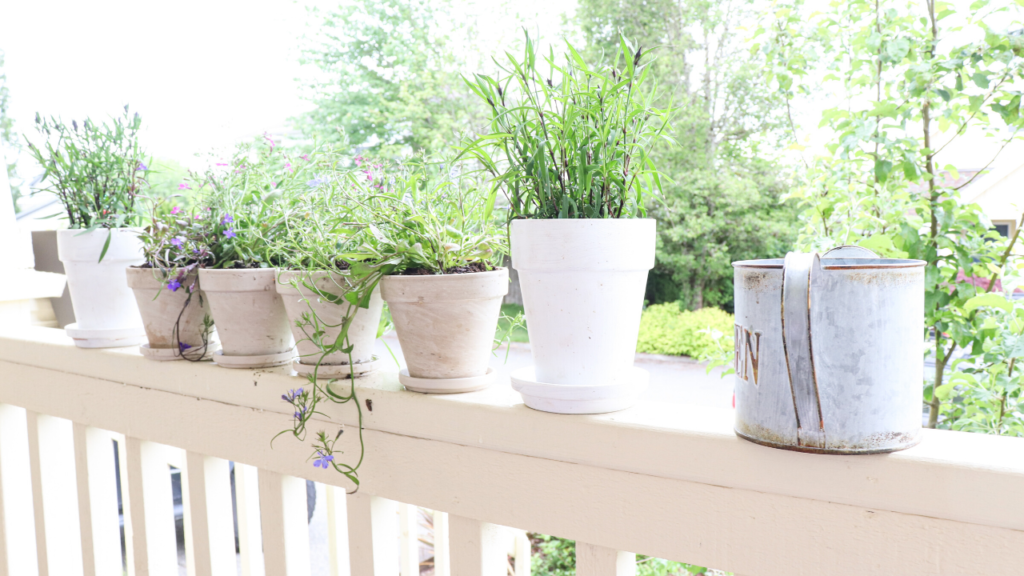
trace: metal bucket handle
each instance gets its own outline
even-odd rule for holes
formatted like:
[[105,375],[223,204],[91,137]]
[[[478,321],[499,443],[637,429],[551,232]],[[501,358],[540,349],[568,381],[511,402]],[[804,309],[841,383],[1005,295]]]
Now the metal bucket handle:
[[812,328],[810,318],[812,303],[812,289],[816,277],[820,277],[822,271],[821,258],[878,258],[875,253],[867,249],[854,246],[843,246],[830,250],[820,257],[817,253],[788,253],[784,260],[781,311],[783,347],[797,422],[798,445],[819,448],[826,448],[825,433],[817,375],[815,369],[811,336]]

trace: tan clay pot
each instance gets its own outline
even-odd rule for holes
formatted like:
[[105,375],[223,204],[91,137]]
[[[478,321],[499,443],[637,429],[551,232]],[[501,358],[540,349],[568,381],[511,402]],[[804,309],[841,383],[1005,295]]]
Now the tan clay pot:
[[[314,312],[324,330],[323,343],[328,346],[333,343],[340,333],[344,317],[354,313],[354,318],[348,332],[348,340],[354,347],[351,355],[353,363],[362,365],[374,362],[373,351],[383,306],[379,286],[374,289],[367,309],[357,308],[343,299],[348,290],[347,275],[322,271],[283,271],[279,276],[276,291],[281,296],[298,350],[299,358],[293,366],[301,374],[309,373],[319,360],[322,353],[320,349],[307,335],[313,333],[314,327],[302,319],[304,314],[311,316]],[[318,370],[318,377],[335,377],[337,371],[328,368],[349,364],[349,355],[341,352],[334,352],[323,359]],[[315,286],[317,290],[337,296],[341,303],[333,303],[316,295],[307,285]],[[357,370],[358,376],[372,371],[372,367],[364,366],[365,370]],[[298,327],[297,322],[304,323],[303,327]]]
[[[197,350],[203,346],[204,316],[210,314],[209,302],[202,290],[193,295],[187,307],[182,311],[189,294],[189,287],[198,279],[195,271],[187,275],[175,292],[166,287],[167,281],[161,279],[159,271],[147,268],[127,267],[127,285],[134,291],[137,305],[142,318],[148,341],[148,347],[144,347],[143,352],[146,357],[176,359],[181,357],[178,347],[178,341],[188,345]],[[181,319],[178,328],[178,340],[174,335],[174,328],[180,313]]]
[[[414,379],[457,379],[478,378],[486,376],[502,299],[508,290],[508,271],[503,267],[489,272],[461,274],[419,276],[387,276],[382,279],[382,297],[389,305],[408,368],[408,374]],[[466,391],[458,390],[430,389],[431,392]],[[418,389],[416,385],[410,386],[404,381],[407,387]]]
[[201,269],[199,274],[201,285],[208,298],[223,350],[214,356],[214,360],[218,365],[235,368],[252,368],[282,365],[290,362],[294,356],[294,342],[283,303],[276,290],[276,268],[225,270]]

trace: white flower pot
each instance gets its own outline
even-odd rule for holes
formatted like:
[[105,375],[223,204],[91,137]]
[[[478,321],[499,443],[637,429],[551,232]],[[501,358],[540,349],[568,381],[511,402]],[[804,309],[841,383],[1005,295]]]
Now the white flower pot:
[[[317,378],[333,378],[346,377],[352,373],[359,376],[372,372],[375,368],[374,347],[383,307],[379,286],[374,289],[367,309],[357,308],[343,298],[348,291],[347,275],[322,271],[285,271],[280,274],[276,288],[283,301],[297,347],[299,358],[293,362],[293,368],[301,375],[311,374],[318,361]],[[316,329],[312,324],[312,317],[314,313],[324,333],[322,340],[323,345],[331,345],[338,338],[346,314],[354,314],[348,333],[348,342],[353,345],[351,356],[353,365],[349,367],[349,355],[342,352],[334,352],[320,360],[322,352],[310,337]],[[315,286],[318,291],[336,296],[339,304],[317,296],[309,286]],[[304,314],[309,321],[303,319]]]
[[[58,256],[64,266],[76,321],[66,327],[66,331],[78,347],[91,348],[134,346],[146,342],[145,331],[134,296],[126,281],[126,267],[144,263],[143,246],[136,229],[97,229],[90,232],[79,230],[61,230],[57,232]],[[98,261],[110,234],[110,243],[102,262]]]
[[[198,281],[196,270],[187,275],[177,290],[172,291],[167,288],[167,280],[162,279],[159,271],[151,268],[128,267],[127,272],[127,283],[133,291],[145,328],[148,344],[141,347],[141,352],[145,357],[155,360],[174,360],[182,358],[182,352],[190,359],[199,359],[212,353],[215,346],[213,333],[206,335],[207,343],[204,351],[204,317],[211,314],[208,301],[202,290],[196,292],[186,306],[191,287]],[[189,347],[184,349],[179,348],[179,342]],[[174,331],[176,322],[178,326],[177,338]]]
[[277,269],[264,268],[260,269],[199,269],[200,283],[207,297],[223,350],[213,355],[214,362],[220,366],[232,368],[258,368],[282,365],[291,362],[295,355],[294,342],[282,300],[276,289]]
[[400,381],[410,390],[431,393],[447,393],[466,392],[487,387],[494,378],[488,365],[502,299],[508,290],[508,270],[503,267],[487,272],[460,274],[409,276],[386,276],[381,283],[381,292],[384,300],[388,303],[408,368],[400,374]]
[[610,412],[630,407],[647,385],[648,374],[633,365],[648,272],[655,262],[656,222],[652,219],[527,219],[513,221],[511,225],[512,264],[519,275],[534,365],[515,371],[511,376],[513,387],[521,393],[527,406],[543,411],[571,414]]

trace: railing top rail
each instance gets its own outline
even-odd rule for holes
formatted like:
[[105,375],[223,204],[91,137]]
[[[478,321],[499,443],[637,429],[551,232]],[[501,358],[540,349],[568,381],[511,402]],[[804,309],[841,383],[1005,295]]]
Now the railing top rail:
[[[1024,499],[1011,497],[1024,489],[1024,439],[928,430],[920,446],[894,454],[853,456],[813,455],[766,448],[738,439],[732,431],[732,411],[691,406],[640,402],[635,408],[618,413],[590,416],[553,415],[527,409],[505,380],[484,392],[447,396],[424,395],[403,390],[394,372],[386,372],[358,381],[366,430],[509,454],[670,479],[997,527],[1024,531]],[[160,363],[141,358],[136,349],[83,350],[75,347],[62,331],[43,327],[0,331],[0,401],[98,426],[121,427],[120,421],[92,421],[91,412],[99,413],[104,403],[125,402],[139,396],[109,397],[112,383],[134,392],[153,390],[180,397],[240,407],[280,417],[280,429],[287,428],[292,409],[279,398],[287,389],[302,387],[304,379],[290,375],[290,369],[228,370],[205,363],[174,362]],[[238,430],[245,422],[202,422],[200,415],[178,414],[183,426],[208,426],[212,454],[245,462],[246,453],[230,454],[231,434],[265,434],[264,430]],[[304,450],[293,441],[275,444],[273,462],[292,458],[304,467],[277,470],[335,483],[303,462]],[[350,406],[325,406],[329,420],[317,422],[327,428],[356,425],[356,411]],[[48,393],[51,382],[62,373],[79,383],[77,398],[56,397]],[[36,375],[31,385],[11,374]],[[89,389],[90,382],[104,383],[103,391]],[[269,435],[248,441],[269,443]],[[274,467],[272,461],[246,463]],[[165,438],[150,438],[172,444]]]

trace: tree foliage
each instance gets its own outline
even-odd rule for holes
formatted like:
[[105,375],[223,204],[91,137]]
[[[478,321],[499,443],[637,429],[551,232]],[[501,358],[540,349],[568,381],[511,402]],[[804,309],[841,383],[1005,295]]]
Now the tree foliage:
[[18,136],[14,129],[13,119],[9,115],[10,95],[6,75],[3,71],[4,65],[4,52],[0,49],[0,149],[2,149],[8,178],[16,211],[18,210],[17,201],[21,194],[17,178],[16,161],[21,149]]

